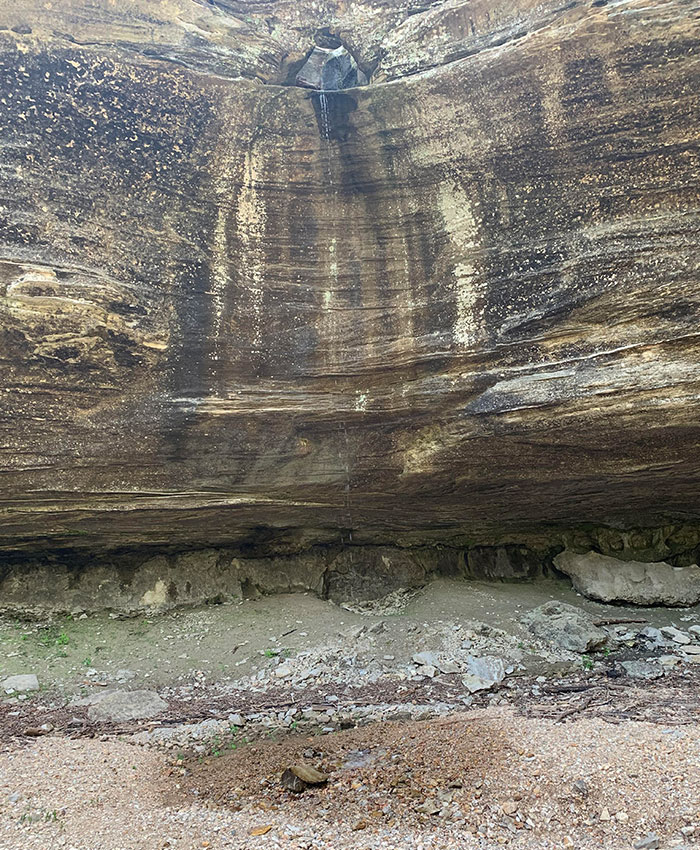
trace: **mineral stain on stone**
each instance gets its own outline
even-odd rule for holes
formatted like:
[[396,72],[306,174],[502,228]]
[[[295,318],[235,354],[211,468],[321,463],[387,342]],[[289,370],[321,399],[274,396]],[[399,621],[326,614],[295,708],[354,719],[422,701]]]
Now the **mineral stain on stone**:
[[21,0],[0,9],[0,358],[3,368],[0,465],[3,480],[1,546],[13,559],[72,551],[86,558],[115,551],[226,549],[253,538],[262,557],[270,544],[253,530],[270,529],[281,555],[346,544],[403,548],[446,545],[464,559],[464,548],[519,547],[538,534],[559,543],[584,528],[673,530],[698,521],[698,314],[699,253],[698,20],[677,0],[657,15],[655,7],[578,6],[517,0],[506,9],[455,2],[410,9],[381,0],[357,4],[272,3],[243,16],[231,5],[114,3],[107,17],[100,5],[70,0],[48,9],[38,0]]

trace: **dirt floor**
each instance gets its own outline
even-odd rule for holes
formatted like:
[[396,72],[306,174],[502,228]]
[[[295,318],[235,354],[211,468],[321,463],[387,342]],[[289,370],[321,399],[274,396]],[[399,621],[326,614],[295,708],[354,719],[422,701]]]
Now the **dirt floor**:
[[[674,727],[627,721],[614,726],[599,719],[574,719],[567,723],[521,717],[511,708],[489,708],[429,722],[386,723],[314,737],[294,735],[244,746],[218,757],[180,759],[116,740],[46,738],[0,755],[0,847],[4,850],[48,850],[61,847],[88,850],[192,848],[464,848],[509,846],[515,848],[626,848],[653,832],[664,847],[690,846],[700,828],[700,731],[697,725]],[[328,772],[328,784],[297,795],[280,787],[278,778],[286,766],[308,763]]]
[[[388,848],[592,848],[693,848],[700,839],[700,665],[671,641],[656,650],[637,636],[640,628],[674,625],[687,631],[700,622],[698,610],[613,608],[585,601],[560,581],[499,585],[441,581],[416,594],[392,597],[381,605],[351,611],[305,595],[277,597],[126,621],[104,615],[40,623],[0,621],[0,677],[35,672],[41,690],[0,697],[0,850],[126,850],[283,848],[381,850]],[[599,620],[644,620],[611,627],[611,644],[599,653],[578,654],[535,640],[521,620],[524,613],[550,599],[563,599]],[[462,662],[466,653],[500,656],[507,667],[503,682],[469,695],[459,673],[417,667],[412,658],[419,650]],[[154,717],[109,721],[91,715],[98,697],[115,689],[155,691],[168,705]],[[280,783],[282,773],[292,766],[312,766],[327,775],[327,783],[295,794]],[[630,658],[657,666],[654,681],[631,678],[623,666]]]
[[[693,610],[655,608],[647,609],[607,606],[586,600],[572,590],[569,581],[551,580],[520,584],[452,581],[444,580],[431,583],[419,593],[407,597],[404,605],[387,613],[380,607],[361,614],[305,594],[282,595],[189,610],[185,609],[160,616],[120,619],[102,613],[81,619],[64,617],[48,622],[31,622],[0,616],[0,678],[27,671],[28,664],[39,677],[43,689],[69,695],[84,693],[92,669],[100,674],[100,681],[117,682],[121,671],[128,671],[130,687],[160,687],[191,680],[195,670],[209,681],[240,679],[271,665],[273,651],[294,655],[319,646],[353,626],[384,621],[388,627],[376,654],[392,654],[399,663],[415,653],[422,628],[479,621],[504,630],[529,646],[529,635],[518,619],[523,613],[551,599],[563,600],[599,616],[644,617],[653,625],[700,623],[700,613]],[[524,655],[527,669],[536,669],[542,656],[536,651]]]

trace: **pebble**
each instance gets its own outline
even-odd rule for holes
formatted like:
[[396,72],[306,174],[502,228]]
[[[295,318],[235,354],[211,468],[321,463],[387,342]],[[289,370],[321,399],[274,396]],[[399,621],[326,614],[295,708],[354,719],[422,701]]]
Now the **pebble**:
[[634,850],[657,850],[660,846],[660,841],[659,836],[654,833],[652,833],[634,843]]

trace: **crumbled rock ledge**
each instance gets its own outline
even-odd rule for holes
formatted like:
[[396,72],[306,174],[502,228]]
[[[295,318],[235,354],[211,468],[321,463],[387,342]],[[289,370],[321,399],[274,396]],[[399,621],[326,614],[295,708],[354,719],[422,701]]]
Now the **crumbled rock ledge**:
[[577,590],[593,600],[625,604],[687,607],[700,603],[700,526],[687,523],[656,528],[623,530],[601,527],[559,532],[551,529],[511,536],[506,542],[487,537],[488,544],[456,540],[432,545],[359,545],[350,540],[311,546],[303,534],[261,533],[246,546],[175,550],[154,546],[93,553],[72,549],[47,552],[39,556],[20,552],[0,554],[0,609],[26,617],[108,610],[123,616],[256,597],[264,594],[308,592],[339,603],[378,600],[393,592],[420,587],[439,577],[458,577],[465,580],[528,581],[559,573],[569,576]]

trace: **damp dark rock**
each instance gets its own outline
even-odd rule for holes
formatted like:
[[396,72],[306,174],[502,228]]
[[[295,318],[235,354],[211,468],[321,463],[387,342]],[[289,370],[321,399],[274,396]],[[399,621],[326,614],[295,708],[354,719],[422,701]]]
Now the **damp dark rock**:
[[342,46],[332,49],[316,46],[296,77],[296,85],[326,91],[333,91],[366,85],[368,81],[366,76],[360,68],[352,55]]

